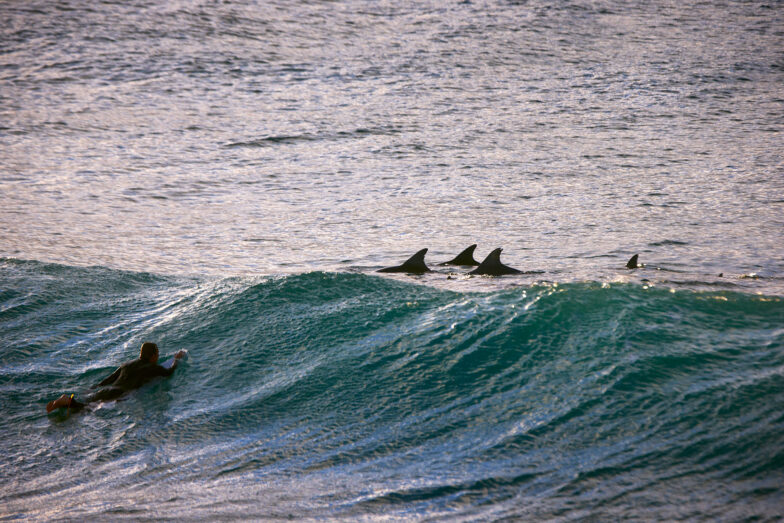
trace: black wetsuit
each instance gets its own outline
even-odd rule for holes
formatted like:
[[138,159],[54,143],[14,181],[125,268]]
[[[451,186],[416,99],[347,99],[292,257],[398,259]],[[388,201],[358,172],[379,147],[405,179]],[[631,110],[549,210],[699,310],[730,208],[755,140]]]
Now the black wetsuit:
[[73,410],[80,410],[88,403],[98,401],[105,401],[115,399],[127,392],[138,388],[155,377],[163,377],[170,376],[175,370],[174,366],[168,369],[154,363],[139,359],[137,359],[123,364],[112,374],[93,387],[100,389],[88,395],[83,403],[73,399],[69,407]]

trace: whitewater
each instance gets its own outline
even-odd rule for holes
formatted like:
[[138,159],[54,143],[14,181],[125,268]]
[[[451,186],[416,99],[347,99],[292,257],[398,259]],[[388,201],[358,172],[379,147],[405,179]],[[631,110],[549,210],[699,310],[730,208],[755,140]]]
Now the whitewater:
[[[184,520],[423,520],[450,521],[779,520],[784,517],[784,148],[784,9],[779,2],[428,1],[249,2],[32,2],[0,2],[0,384],[5,412],[0,427],[0,519],[29,521]],[[185,347],[191,355],[172,375],[83,413],[46,415],[45,403],[67,392],[80,397],[122,363],[135,357],[142,342],[156,341],[164,358]],[[467,268],[438,266],[474,243],[477,261],[501,246],[502,261],[523,273],[499,277],[469,276]],[[430,274],[378,274],[424,248]],[[637,253],[641,267],[624,266]]]

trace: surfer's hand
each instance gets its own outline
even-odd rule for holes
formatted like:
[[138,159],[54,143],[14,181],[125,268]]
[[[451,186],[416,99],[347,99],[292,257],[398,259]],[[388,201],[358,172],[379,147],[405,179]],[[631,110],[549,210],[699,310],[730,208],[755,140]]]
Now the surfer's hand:
[[186,355],[187,351],[183,349],[181,349],[175,354],[174,358],[176,359],[180,359],[184,357]]

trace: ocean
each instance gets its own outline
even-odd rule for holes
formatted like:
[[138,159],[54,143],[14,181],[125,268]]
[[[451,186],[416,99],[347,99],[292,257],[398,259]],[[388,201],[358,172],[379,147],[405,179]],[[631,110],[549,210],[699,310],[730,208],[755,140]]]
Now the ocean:
[[[784,24],[782,2],[430,1],[104,2],[34,1],[0,3],[0,383],[6,414],[0,426],[0,519],[33,521],[114,520],[694,521],[776,521],[784,518]],[[65,392],[81,396],[120,364],[135,357],[143,341],[157,342],[164,358],[185,347],[191,355],[172,375],[82,413],[46,415],[45,404]],[[501,246],[503,262],[523,272],[499,277],[471,276],[466,268],[438,266],[475,242],[477,261]],[[430,274],[377,274],[424,248]],[[640,268],[624,267],[638,253]]]

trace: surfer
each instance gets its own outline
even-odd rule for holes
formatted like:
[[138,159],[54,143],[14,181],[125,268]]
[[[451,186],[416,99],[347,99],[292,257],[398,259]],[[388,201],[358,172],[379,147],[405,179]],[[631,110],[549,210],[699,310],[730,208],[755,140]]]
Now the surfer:
[[158,346],[151,342],[144,342],[141,347],[139,358],[123,364],[110,375],[92,388],[98,390],[86,396],[83,401],[79,401],[74,398],[74,394],[64,394],[57,399],[48,403],[46,407],[47,413],[59,408],[67,408],[71,411],[78,411],[82,409],[88,404],[93,402],[113,400],[127,392],[138,388],[155,377],[163,377],[170,376],[174,371],[179,361],[187,355],[187,351],[181,350],[176,353],[170,365],[161,366],[157,364],[159,356]]

